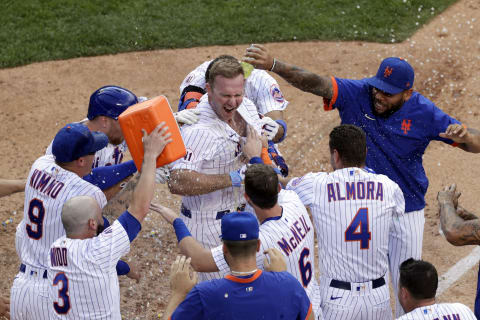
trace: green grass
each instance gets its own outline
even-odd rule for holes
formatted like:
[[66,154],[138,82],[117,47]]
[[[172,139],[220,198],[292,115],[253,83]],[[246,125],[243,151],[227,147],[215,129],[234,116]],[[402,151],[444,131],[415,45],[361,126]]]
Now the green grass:
[[410,36],[416,29],[452,4],[455,0],[299,0],[201,0],[197,1],[175,0],[136,0],[132,1],[118,0],[2,0],[0,4],[0,68],[11,67],[40,61],[163,48],[175,48],[214,45],[224,45],[257,42],[320,40],[360,40],[380,42],[400,42]]

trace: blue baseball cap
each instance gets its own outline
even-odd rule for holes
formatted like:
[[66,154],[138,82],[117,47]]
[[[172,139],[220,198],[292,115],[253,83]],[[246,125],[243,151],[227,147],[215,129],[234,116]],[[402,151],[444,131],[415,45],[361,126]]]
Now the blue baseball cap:
[[106,147],[108,143],[108,138],[104,133],[95,131],[90,131],[89,128],[82,124],[78,123],[71,123],[59,130],[54,139],[52,145],[52,153],[54,156],[56,161],[61,162],[71,162],[83,156],[93,153]]
[[257,239],[259,238],[259,225],[256,216],[251,213],[247,212],[233,212],[222,217],[221,224],[221,236],[223,240],[232,241],[243,241]]
[[414,71],[411,65],[406,61],[400,58],[394,57],[390,57],[383,60],[377,72],[376,76],[367,79],[368,84],[380,90],[390,94],[396,94],[409,89],[412,88],[414,81]]

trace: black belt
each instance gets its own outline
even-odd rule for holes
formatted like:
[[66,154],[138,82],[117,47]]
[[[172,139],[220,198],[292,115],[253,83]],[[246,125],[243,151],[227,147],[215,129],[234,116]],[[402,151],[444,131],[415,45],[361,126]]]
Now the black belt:
[[[26,265],[22,263],[20,266],[20,272],[25,273],[26,271]],[[43,273],[43,278],[46,279],[47,279],[47,271],[46,269]],[[30,275],[32,275],[36,272],[34,271],[32,271],[31,270]]]
[[[191,210],[190,210],[186,208],[182,205],[181,209],[181,213],[188,218],[192,218],[192,215]],[[230,210],[224,210],[222,211],[218,211],[216,214],[216,220],[218,220],[220,219],[227,214],[230,213]]]
[[[332,287],[345,290],[351,290],[351,284],[352,283],[343,281],[332,279],[330,283],[330,287]],[[373,280],[372,281],[372,288],[375,289],[381,287],[386,284],[384,277],[383,277]]]

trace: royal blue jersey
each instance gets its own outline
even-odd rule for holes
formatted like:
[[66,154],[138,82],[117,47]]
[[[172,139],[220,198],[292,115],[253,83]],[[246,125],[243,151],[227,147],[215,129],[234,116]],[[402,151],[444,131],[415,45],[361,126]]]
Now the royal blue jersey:
[[479,269],[477,283],[477,290],[474,307],[474,313],[478,320],[479,318],[480,320],[480,267]]
[[192,320],[199,319],[210,319],[214,320],[229,319],[261,319],[265,320],[274,319],[306,319],[312,311],[311,304],[302,286],[289,272],[264,272],[260,270],[248,277],[237,277],[228,275],[224,278],[199,283],[191,290],[185,299],[172,314],[171,319],[175,320],[186,319]]
[[332,78],[333,90],[333,96],[331,100],[325,100],[325,110],[336,108],[339,112],[342,124],[352,124],[360,127],[365,131],[367,139],[367,152],[366,165],[377,173],[386,175],[400,186],[404,194],[405,202],[405,211],[409,212],[423,209],[425,205],[424,197],[428,186],[428,181],[422,163],[423,154],[430,141],[437,140],[450,144],[454,144],[452,140],[442,138],[438,135],[445,131],[448,126],[459,122],[442,111],[432,102],[417,92],[413,92],[409,100],[397,111],[387,118],[375,116],[372,111],[372,101],[371,88],[365,79],[359,80]]

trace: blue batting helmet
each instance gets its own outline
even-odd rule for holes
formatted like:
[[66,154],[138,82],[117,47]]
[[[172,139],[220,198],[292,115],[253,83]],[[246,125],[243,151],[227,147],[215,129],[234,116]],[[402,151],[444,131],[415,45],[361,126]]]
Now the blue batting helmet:
[[137,96],[130,91],[124,88],[116,86],[105,86],[98,89],[91,95],[89,105],[87,117],[89,120],[93,120],[96,116],[106,116],[117,120],[120,114],[126,110],[130,106],[138,103]]

